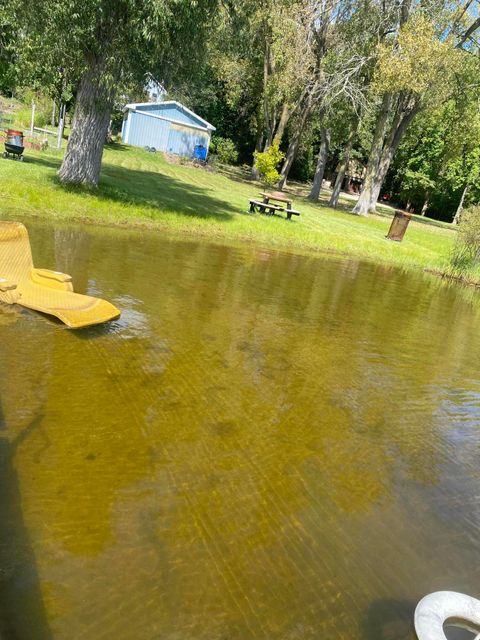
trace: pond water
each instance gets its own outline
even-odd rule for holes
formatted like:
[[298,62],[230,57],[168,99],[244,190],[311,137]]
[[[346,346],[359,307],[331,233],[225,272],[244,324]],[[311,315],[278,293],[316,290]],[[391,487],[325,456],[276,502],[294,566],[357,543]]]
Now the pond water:
[[446,588],[480,596],[480,309],[461,289],[425,275],[361,263],[292,255],[259,249],[166,239],[159,233],[41,225],[28,224],[36,265],[72,273],[76,290],[104,297],[122,309],[122,317],[109,325],[73,332],[41,315],[14,307],[0,306],[0,639],[5,640],[240,640],[259,639],[306,640],[324,638],[363,640],[411,638],[414,606],[428,592]]

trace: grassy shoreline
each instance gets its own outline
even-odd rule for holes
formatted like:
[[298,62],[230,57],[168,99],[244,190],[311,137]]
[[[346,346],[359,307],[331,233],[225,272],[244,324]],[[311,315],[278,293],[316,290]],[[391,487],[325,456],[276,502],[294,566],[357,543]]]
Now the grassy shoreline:
[[[413,219],[402,244],[385,240],[393,211],[381,206],[379,215],[363,218],[350,214],[352,203],[344,199],[339,210],[328,209],[323,199],[318,203],[312,203],[306,199],[302,185],[291,185],[288,190],[293,194],[295,205],[302,213],[299,219],[288,221],[279,216],[248,215],[248,199],[262,190],[261,185],[250,181],[238,170],[213,171],[170,163],[160,154],[150,154],[141,149],[115,145],[105,150],[101,182],[98,189],[66,188],[59,184],[56,175],[61,159],[61,152],[54,150],[43,152],[28,151],[25,163],[0,159],[0,178],[2,189],[0,216],[14,217],[21,220],[23,216],[68,222],[157,230],[178,236],[190,236],[254,244],[269,248],[297,252],[322,253],[372,261],[383,264],[417,268],[441,275],[448,275],[448,259],[456,235],[451,225],[423,219]],[[480,274],[471,274],[469,281],[480,284]]]

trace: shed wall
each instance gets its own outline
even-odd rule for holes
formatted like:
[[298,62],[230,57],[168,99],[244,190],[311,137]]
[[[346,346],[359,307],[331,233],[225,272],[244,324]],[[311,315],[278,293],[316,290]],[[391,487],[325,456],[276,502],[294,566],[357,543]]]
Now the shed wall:
[[209,131],[203,131],[189,127],[188,124],[180,125],[161,119],[155,118],[138,111],[130,111],[122,129],[122,138],[125,143],[141,147],[155,147],[157,150],[192,158],[195,145],[201,144],[208,148],[210,139]]
[[181,126],[173,124],[172,123],[169,135],[167,152],[182,156],[189,157],[193,156],[195,145],[199,145],[202,144],[208,148],[209,140],[209,135],[198,130],[189,128],[185,126]]
[[159,150],[166,151],[171,124],[167,121],[153,118],[140,112],[131,111],[129,115],[130,124],[127,134],[123,137],[124,141],[131,145],[143,147],[145,146],[154,147]]

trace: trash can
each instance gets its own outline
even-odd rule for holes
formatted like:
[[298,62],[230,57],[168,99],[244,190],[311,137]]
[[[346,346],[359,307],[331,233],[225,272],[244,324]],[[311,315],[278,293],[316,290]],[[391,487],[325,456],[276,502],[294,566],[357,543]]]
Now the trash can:
[[411,218],[411,214],[399,210],[395,210],[395,214],[386,238],[394,241],[401,242],[404,236],[409,223]]
[[203,145],[199,144],[201,145],[195,145],[194,150],[194,158],[200,161],[206,162],[207,152],[207,148]]
[[9,129],[7,131],[7,140],[6,140],[8,144],[13,145],[20,147],[23,146],[23,139],[24,137],[23,132],[15,130]]

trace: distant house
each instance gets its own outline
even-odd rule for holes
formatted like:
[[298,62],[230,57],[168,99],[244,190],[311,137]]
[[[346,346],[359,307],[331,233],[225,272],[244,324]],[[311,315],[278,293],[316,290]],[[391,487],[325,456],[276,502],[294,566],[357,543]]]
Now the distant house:
[[154,147],[156,150],[187,157],[193,157],[195,146],[202,145],[208,151],[211,134],[216,128],[183,105],[175,101],[164,101],[166,102],[127,104],[124,108],[124,118],[122,126],[122,139],[124,143],[141,147]]

